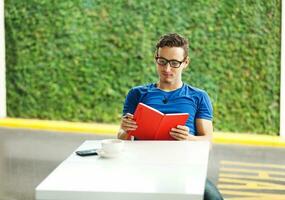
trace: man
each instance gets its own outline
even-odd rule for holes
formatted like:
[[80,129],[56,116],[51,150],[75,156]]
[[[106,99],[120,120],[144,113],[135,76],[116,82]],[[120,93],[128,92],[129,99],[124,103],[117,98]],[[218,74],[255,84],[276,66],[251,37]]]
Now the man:
[[[123,110],[123,116],[118,136],[121,139],[127,139],[128,135],[127,132],[137,129],[137,125],[133,118],[133,114],[139,102],[141,102],[158,110],[163,113],[189,113],[189,118],[185,125],[179,125],[170,131],[170,135],[177,140],[187,140],[191,141],[204,140],[211,140],[213,131],[213,123],[212,125],[213,111],[212,106],[208,94],[204,91],[182,82],[182,72],[188,67],[190,60],[188,55],[189,47],[188,40],[175,33],[162,36],[156,45],[155,59],[157,71],[159,77],[158,82],[132,88],[129,92],[126,98]],[[204,199],[222,199],[222,197],[217,189],[211,182],[207,180]]]

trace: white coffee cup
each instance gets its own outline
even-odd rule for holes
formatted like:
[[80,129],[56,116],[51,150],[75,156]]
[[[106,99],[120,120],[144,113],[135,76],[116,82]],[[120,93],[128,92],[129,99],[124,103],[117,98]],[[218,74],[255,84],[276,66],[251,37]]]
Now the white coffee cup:
[[119,154],[123,149],[124,141],[119,139],[104,139],[106,140],[102,140],[101,143],[102,148],[101,150],[106,154],[111,154],[111,155],[115,154]]

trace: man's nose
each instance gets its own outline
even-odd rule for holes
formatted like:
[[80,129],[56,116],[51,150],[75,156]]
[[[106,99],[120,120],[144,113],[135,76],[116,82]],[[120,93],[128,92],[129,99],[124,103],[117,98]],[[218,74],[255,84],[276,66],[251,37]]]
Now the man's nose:
[[171,68],[170,63],[167,63],[164,68],[166,70],[164,71],[170,72],[171,70]]

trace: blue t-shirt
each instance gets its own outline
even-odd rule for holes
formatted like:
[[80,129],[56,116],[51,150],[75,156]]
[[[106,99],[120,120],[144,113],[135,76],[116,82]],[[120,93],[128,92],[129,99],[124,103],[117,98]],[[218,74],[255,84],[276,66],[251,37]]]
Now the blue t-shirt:
[[124,103],[123,114],[129,113],[133,114],[139,102],[141,102],[156,109],[165,114],[172,113],[189,113],[189,117],[186,123],[190,130],[190,134],[197,135],[196,126],[196,119],[200,118],[203,119],[212,120],[213,116],[213,110],[210,99],[207,93],[200,89],[196,88],[184,83],[182,87],[173,91],[167,92],[160,89],[155,86],[157,85],[152,83],[146,85],[134,87],[129,92]]

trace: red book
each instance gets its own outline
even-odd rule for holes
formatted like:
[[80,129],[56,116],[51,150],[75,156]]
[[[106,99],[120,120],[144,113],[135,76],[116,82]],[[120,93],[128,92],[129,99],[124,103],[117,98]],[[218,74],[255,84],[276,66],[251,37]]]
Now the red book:
[[134,131],[128,131],[129,139],[132,135],[133,136],[138,139],[143,140],[173,140],[175,139],[171,137],[169,133],[171,129],[177,127],[177,125],[185,125],[186,122],[190,114],[186,113],[179,113],[165,114],[149,106],[142,103],[139,103],[135,111],[134,115],[134,119],[136,122],[138,126],[136,130]]

